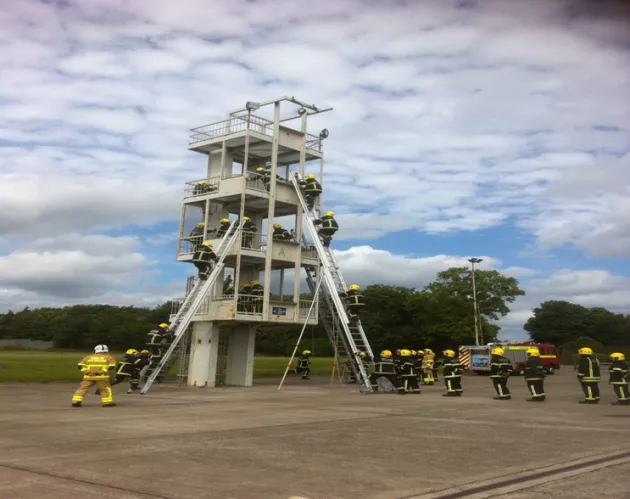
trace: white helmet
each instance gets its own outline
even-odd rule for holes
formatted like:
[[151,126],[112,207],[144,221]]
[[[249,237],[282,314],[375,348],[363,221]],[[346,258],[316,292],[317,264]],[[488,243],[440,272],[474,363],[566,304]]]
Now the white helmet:
[[108,353],[109,351],[108,346],[103,344],[99,345],[98,345],[94,348],[94,352],[97,353]]

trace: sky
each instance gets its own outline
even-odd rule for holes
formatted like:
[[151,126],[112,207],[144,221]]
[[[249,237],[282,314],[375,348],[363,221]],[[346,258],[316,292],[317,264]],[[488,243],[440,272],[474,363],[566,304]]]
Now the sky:
[[528,294],[512,304],[512,312],[501,321],[503,339],[526,337],[521,327],[539,303],[554,298],[630,314],[630,9],[625,2],[550,0],[440,0],[394,1],[324,0],[306,3],[298,0],[184,0],[160,3],[151,0],[2,0],[0,12],[0,311],[81,303],[154,305],[183,294],[185,277],[193,273],[190,265],[174,262],[184,183],[204,176],[204,156],[187,151],[188,129],[224,119],[228,110],[285,95],[335,109],[314,119],[315,131],[327,127],[324,206],[336,212],[341,229],[334,243],[346,281],[423,287],[447,267],[468,265],[470,256],[483,258],[480,269],[495,269],[517,278]]

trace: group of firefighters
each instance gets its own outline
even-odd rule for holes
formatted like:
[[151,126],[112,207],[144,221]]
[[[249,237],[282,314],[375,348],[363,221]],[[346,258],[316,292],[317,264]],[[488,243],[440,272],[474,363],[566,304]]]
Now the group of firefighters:
[[118,362],[109,352],[108,346],[103,344],[95,346],[94,354],[86,356],[79,362],[78,367],[83,374],[83,380],[73,396],[72,401],[72,407],[81,407],[84,397],[93,386],[97,387],[95,394],[100,395],[103,407],[111,407],[116,406],[113,399],[111,387],[128,380],[131,385],[126,393],[130,394],[138,390],[142,373],[157,367],[160,362],[165,351],[170,345],[173,339],[168,324],[162,323],[157,328],[150,331],[147,335],[145,344],[147,348],[140,351],[132,348],[127,350],[122,360]]

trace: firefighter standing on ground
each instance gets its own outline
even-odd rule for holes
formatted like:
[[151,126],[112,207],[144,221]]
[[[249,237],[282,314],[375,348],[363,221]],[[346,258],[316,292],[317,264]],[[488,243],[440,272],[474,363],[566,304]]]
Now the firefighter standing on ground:
[[140,351],[139,355],[134,364],[132,374],[130,381],[130,388],[127,393],[131,393],[139,388],[140,378],[141,372],[145,367],[150,365],[150,354],[149,350],[144,350]]
[[128,380],[130,381],[130,392],[132,387],[131,380],[132,380],[135,368],[135,364],[139,357],[139,352],[135,349],[128,349],[126,352],[122,360],[117,364],[115,372],[115,377],[111,383],[111,386],[121,383]]
[[416,355],[414,363],[415,370],[417,379],[419,384],[422,383],[423,377],[423,373],[422,366],[424,354],[424,349],[419,349],[416,351]]
[[374,372],[370,376],[370,382],[374,392],[378,392],[378,379],[382,377],[390,381],[392,385],[396,388],[399,394],[403,395],[405,394],[405,390],[396,370],[391,350],[383,350],[380,355],[375,360]]
[[338,231],[339,227],[337,222],[334,217],[334,212],[328,210],[321,218],[313,220],[313,225],[322,225],[318,232],[321,239],[324,247],[328,247],[333,238],[333,235]]
[[612,405],[630,405],[629,385],[628,374],[629,368],[628,364],[625,360],[625,355],[622,353],[614,353],[609,356],[612,362],[609,369],[609,384],[611,384],[618,399],[617,402],[613,402]]
[[199,280],[204,281],[208,279],[212,266],[211,262],[215,262],[219,259],[216,254],[212,249],[213,245],[210,241],[204,241],[201,245],[194,253],[191,261],[198,270],[198,276]]
[[434,352],[430,349],[425,349],[422,362],[423,380],[423,385],[433,385],[434,383],[433,371],[435,356]]
[[112,407],[116,405],[113,401],[110,379],[111,373],[116,367],[116,361],[114,357],[110,355],[107,345],[97,345],[94,350],[94,354],[89,355],[85,357],[78,363],[78,367],[83,374],[83,380],[78,388],[75,392],[72,401],[72,407],[81,407],[85,394],[89,391],[92,386],[96,385],[100,391],[101,400],[103,407]]
[[401,349],[401,367],[402,369],[401,378],[405,392],[410,393],[415,393],[419,394],[420,390],[414,370],[414,361],[411,355],[411,351],[408,349]]
[[497,393],[497,397],[494,397],[495,400],[507,400],[511,399],[511,394],[507,386],[508,380],[513,371],[513,367],[510,361],[505,357],[503,348],[499,347],[494,347],[491,352],[490,378],[492,379],[494,387]]
[[531,348],[526,351],[528,358],[524,370],[524,374],[527,385],[532,395],[532,398],[527,400],[533,402],[545,402],[546,396],[544,389],[544,383],[545,373],[543,364],[540,358],[540,351],[536,348]]
[[579,403],[588,404],[595,404],[599,403],[600,397],[599,383],[601,379],[600,368],[598,359],[593,356],[593,352],[591,348],[586,347],[579,349],[580,360],[578,368],[578,381],[580,381],[585,397],[585,399]]
[[462,383],[462,371],[459,359],[455,356],[455,352],[449,349],[444,351],[443,370],[443,375],[447,391],[443,396],[460,396],[463,394]]
[[302,374],[302,380],[306,380],[310,379],[309,374],[310,376],[310,362],[311,350],[304,350],[301,355],[298,359],[298,364],[294,371],[297,374]]

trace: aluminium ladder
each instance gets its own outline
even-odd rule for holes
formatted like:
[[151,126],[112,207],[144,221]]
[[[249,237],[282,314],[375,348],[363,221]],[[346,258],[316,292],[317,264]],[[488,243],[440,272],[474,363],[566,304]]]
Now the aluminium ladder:
[[160,374],[165,376],[176,360],[178,355],[174,355],[181,341],[185,337],[191,322],[199,307],[216,281],[224,266],[224,260],[242,232],[237,227],[237,222],[233,222],[219,245],[216,252],[218,258],[208,279],[204,281],[198,280],[186,298],[175,317],[169,326],[169,330],[175,330],[173,341],[155,369],[153,369],[142,389],[140,394],[146,394]]
[[310,210],[302,193],[297,175],[291,171],[291,179],[304,213],[306,224],[321,262],[322,277],[328,293],[325,294],[330,315],[336,318],[338,323],[341,327],[343,342],[348,354],[355,361],[350,364],[356,367],[357,380],[364,385],[365,389],[372,391],[368,373],[358,353],[359,349],[367,353],[371,360],[375,358],[360,322],[350,325],[343,300],[339,293],[347,293],[347,287],[342,275],[337,261],[330,247],[324,247],[314,223],[318,216],[314,211]]

